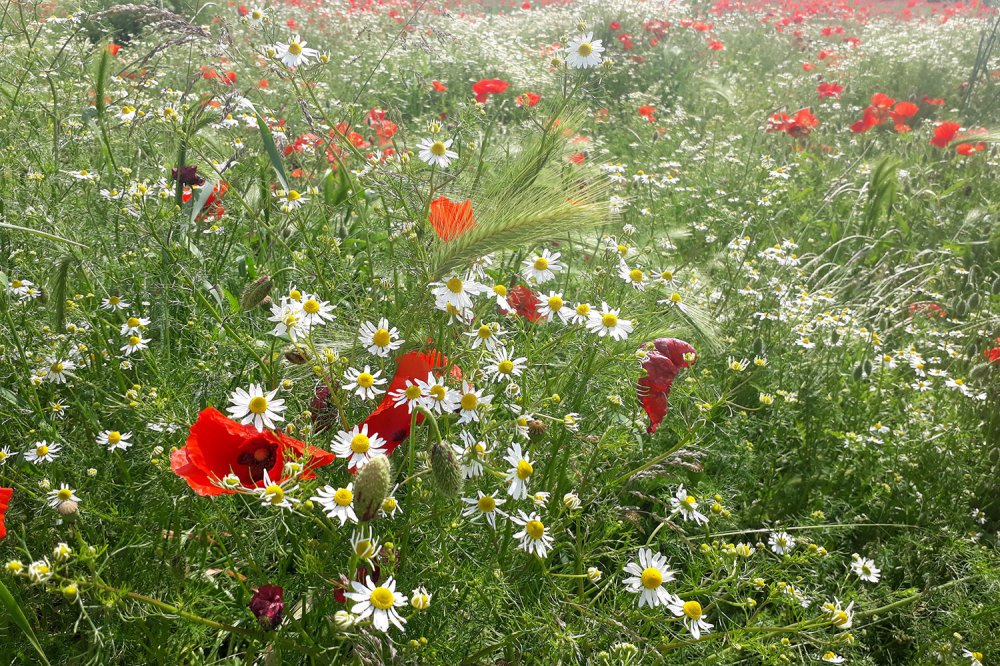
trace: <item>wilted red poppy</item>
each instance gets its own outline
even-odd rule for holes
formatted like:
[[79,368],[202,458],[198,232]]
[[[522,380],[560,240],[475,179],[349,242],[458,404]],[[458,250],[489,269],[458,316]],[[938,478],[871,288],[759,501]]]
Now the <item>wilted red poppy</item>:
[[441,196],[430,203],[429,220],[434,230],[443,242],[447,242],[457,238],[476,225],[471,202],[468,198],[462,203],[455,203],[445,196]]
[[8,508],[14,490],[11,488],[0,487],[0,540],[6,536],[5,518],[5,514]]
[[507,301],[518,315],[532,322],[539,320],[542,316],[538,311],[538,300],[535,294],[529,289],[523,285],[518,285],[509,290],[507,296]]
[[[668,408],[667,398],[672,387],[672,384],[680,370],[695,364],[697,352],[688,342],[673,338],[660,338],[651,343],[652,347],[642,365],[647,374],[638,381],[637,395],[650,420],[649,433],[654,433],[665,416]],[[649,348],[650,342],[643,346]],[[690,360],[686,359],[686,354]]]
[[269,631],[278,627],[283,619],[284,604],[283,597],[283,587],[274,585],[263,585],[256,590],[249,604],[249,608],[256,618],[263,629]]
[[498,79],[483,79],[472,85],[472,91],[475,93],[477,102],[481,103],[485,103],[490,95],[503,93],[509,86],[508,82]]
[[937,125],[934,130],[934,135],[930,142],[937,147],[945,148],[950,144],[961,127],[960,123],[951,121],[947,121]]
[[213,483],[232,473],[238,476],[243,486],[249,488],[259,487],[266,470],[272,480],[283,479],[284,463],[290,459],[305,458],[306,470],[302,475],[306,480],[314,476],[309,470],[330,464],[335,459],[334,455],[283,434],[267,430],[260,432],[251,425],[242,425],[228,418],[211,406],[202,411],[191,428],[186,444],[171,455],[171,467],[176,474],[184,479],[199,496],[230,495],[233,491],[222,488]]

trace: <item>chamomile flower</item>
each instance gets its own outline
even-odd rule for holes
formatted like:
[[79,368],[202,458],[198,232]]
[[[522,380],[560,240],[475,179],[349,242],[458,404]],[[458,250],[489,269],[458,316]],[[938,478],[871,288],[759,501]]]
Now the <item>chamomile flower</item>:
[[103,299],[100,308],[104,310],[118,311],[127,309],[131,307],[129,303],[117,295],[113,295]]
[[449,306],[460,312],[473,308],[473,298],[489,289],[472,280],[463,280],[455,275],[442,282],[431,283],[432,293],[436,300],[436,308],[447,311]]
[[311,329],[309,322],[302,311],[300,303],[287,297],[282,297],[280,302],[271,306],[272,315],[268,320],[277,323],[271,335],[280,336],[287,335],[292,341],[296,341],[308,335]]
[[675,572],[669,568],[666,557],[647,548],[640,548],[637,561],[630,562],[624,567],[624,571],[633,575],[624,579],[623,583],[629,592],[639,594],[638,605],[641,608],[645,606],[656,607],[673,603],[675,598],[671,593],[667,591],[663,584],[674,580]]
[[522,265],[522,274],[527,281],[532,281],[540,285],[555,278],[555,273],[560,272],[563,267],[559,260],[562,253],[552,253],[547,249],[543,249],[541,253],[536,255],[532,258],[525,259]]
[[840,664],[845,662],[847,660],[843,657],[838,655],[832,651],[827,651],[820,656],[820,660],[827,663]]
[[329,321],[333,321],[336,317],[330,311],[334,308],[328,302],[320,300],[316,294],[305,294],[302,299],[300,305],[302,317],[310,328],[322,325]]
[[402,509],[397,499],[393,496],[389,496],[384,499],[380,508],[380,512],[384,515],[390,518],[394,517],[398,513],[402,513]]
[[586,325],[589,319],[592,309],[590,304],[583,302],[579,302],[574,307],[570,319],[571,323],[575,324]]
[[287,44],[283,43],[277,43],[274,48],[276,53],[276,57],[282,61],[287,67],[292,68],[307,64],[311,58],[318,56],[319,52],[315,49],[306,47],[307,42],[302,40],[299,34],[294,34]]
[[458,400],[454,391],[445,386],[442,379],[438,379],[431,371],[428,375],[426,380],[417,380],[423,395],[423,406],[432,412],[439,413],[448,413],[454,411],[457,405]]
[[388,381],[381,377],[382,372],[380,370],[373,373],[369,365],[365,365],[363,370],[360,371],[354,368],[349,368],[345,373],[346,384],[341,385],[343,389],[353,392],[363,400],[372,400],[386,391],[380,387]]
[[8,292],[13,296],[23,300],[28,296],[30,290],[33,286],[33,282],[27,280],[15,279],[8,284]]
[[371,618],[376,629],[383,632],[388,632],[390,622],[402,631],[406,620],[400,616],[396,608],[405,605],[407,601],[407,596],[396,592],[396,582],[391,576],[386,579],[383,584],[377,585],[369,575],[364,582],[352,581],[351,591],[345,593],[346,598],[356,602],[350,611],[357,615],[358,622]]
[[539,313],[545,321],[550,322],[557,317],[564,324],[568,323],[573,313],[564,300],[561,294],[550,291],[547,297],[539,295],[538,299],[540,307],[538,308]]
[[61,483],[59,488],[48,491],[47,496],[47,502],[50,507],[58,509],[67,502],[74,502],[79,503],[80,499],[75,494],[75,490],[70,487],[65,483]]
[[566,48],[566,63],[573,68],[591,68],[601,64],[604,48],[600,39],[594,41],[592,33],[585,33],[572,38]]
[[501,338],[505,333],[498,324],[494,323],[488,324],[484,323],[476,330],[462,334],[471,338],[471,349],[477,349],[482,346],[489,351],[494,351],[501,342]]
[[66,359],[61,359],[53,358],[48,360],[48,366],[44,370],[44,376],[45,380],[53,383],[61,384],[65,383],[67,379],[75,376],[72,372],[77,366],[73,361]]
[[353,488],[353,483],[349,483],[346,487],[335,489],[331,486],[327,485],[317,491],[317,494],[310,499],[321,505],[329,518],[339,518],[341,527],[349,520],[354,523],[358,523],[358,518],[353,506],[354,497]]
[[483,466],[482,462],[490,449],[484,441],[478,439],[469,432],[464,430],[459,433],[463,444],[453,444],[452,447],[462,464],[464,478],[469,479],[481,476],[483,472]]
[[487,360],[487,364],[483,369],[493,382],[497,383],[513,381],[515,378],[520,376],[524,369],[527,361],[526,357],[519,357],[515,358],[504,346],[498,346],[493,356]]
[[127,356],[140,351],[148,349],[148,345],[149,339],[144,338],[138,334],[134,334],[127,336],[125,345],[120,348],[123,354]]
[[695,640],[699,640],[702,634],[710,632],[714,625],[707,622],[704,618],[703,608],[699,602],[693,600],[685,602],[679,598],[675,598],[668,608],[676,617],[683,617],[683,623]]
[[782,531],[771,534],[769,538],[768,543],[772,551],[779,555],[787,555],[793,550],[796,544],[796,540],[786,532]]
[[377,326],[367,321],[362,324],[359,330],[359,342],[373,355],[384,358],[404,344],[403,340],[399,339],[399,331],[394,327],[390,327],[388,320],[380,317]]
[[881,575],[881,570],[875,564],[873,560],[861,557],[855,554],[852,557],[851,569],[861,580],[872,583],[878,583]]
[[685,520],[692,521],[699,525],[708,523],[708,518],[703,514],[698,511],[698,503],[696,499],[693,495],[689,495],[682,484],[669,501],[674,512],[679,512]]
[[499,308],[504,311],[509,311],[513,309],[507,299],[508,291],[506,286],[502,284],[495,284],[492,288],[492,293],[494,294],[496,303]]
[[0,447],[0,466],[4,465],[11,456],[11,450],[9,446]]
[[484,518],[491,528],[496,529],[496,515],[507,517],[507,514],[497,508],[506,502],[506,499],[496,497],[497,491],[490,494],[485,494],[481,491],[477,491],[478,496],[475,498],[462,498],[463,503],[467,505],[463,510],[462,515],[466,517],[470,517],[472,522],[478,522],[480,518]]
[[359,530],[355,530],[352,534],[351,541],[352,549],[357,557],[371,564],[374,559],[381,552],[382,547],[374,536],[371,527],[363,527]]
[[268,19],[265,9],[257,7],[250,9],[246,15],[246,19],[251,27],[258,28],[262,26]]
[[483,395],[483,389],[475,389],[468,381],[463,381],[463,386],[461,394],[458,398],[458,405],[460,409],[458,424],[477,422],[480,420],[480,407],[485,408],[489,406],[492,400],[492,395]]
[[419,586],[413,590],[410,596],[410,605],[417,610],[426,610],[429,606],[431,601],[432,595],[428,592],[424,586]]
[[982,666],[983,653],[977,651],[973,651],[963,647],[962,656],[970,660],[970,666]]
[[600,311],[591,311],[588,316],[587,329],[601,337],[607,336],[620,341],[626,339],[633,330],[633,323],[629,320],[621,319],[619,315],[620,311],[609,307],[606,303],[602,303]]
[[32,582],[37,583],[46,582],[52,577],[53,573],[50,565],[48,559],[45,558],[31,563],[28,567],[27,575]]
[[109,451],[126,450],[133,444],[128,440],[133,436],[131,432],[122,433],[115,430],[107,430],[100,432],[96,440],[98,444],[108,447]]
[[419,159],[427,164],[445,169],[449,167],[452,160],[458,159],[458,154],[450,149],[453,142],[451,139],[445,141],[429,138],[423,138],[417,146]]
[[406,405],[408,413],[412,413],[414,407],[422,405],[427,396],[424,391],[423,387],[418,381],[414,382],[409,379],[405,380],[405,386],[389,393],[389,398],[392,399],[395,407]]
[[285,410],[284,399],[275,399],[277,389],[267,392],[258,384],[253,384],[246,390],[239,388],[230,395],[231,406],[227,410],[231,417],[243,424],[251,424],[261,433],[265,428],[274,429],[276,423],[284,420],[282,414]]
[[619,276],[628,284],[638,291],[643,291],[648,281],[644,272],[638,268],[630,268],[623,260],[619,265]]
[[523,451],[520,443],[512,443],[507,450],[507,454],[504,459],[510,466],[506,479],[509,484],[508,493],[513,499],[525,499],[528,495],[528,483],[534,472],[529,455]]
[[293,502],[299,502],[287,495],[288,490],[282,484],[271,479],[267,469],[264,469],[263,476],[263,483],[258,487],[254,488],[253,492],[258,495],[263,506],[267,506],[290,509],[293,508]]
[[146,318],[131,316],[121,325],[121,335],[139,335],[142,329],[150,324],[150,320]]
[[37,465],[54,461],[59,455],[61,449],[61,445],[56,443],[48,443],[45,439],[35,443],[34,447],[23,453],[24,459]]
[[552,547],[553,538],[547,534],[546,527],[536,512],[526,513],[522,510],[515,516],[511,517],[512,522],[523,527],[521,531],[514,534],[513,538],[519,540],[518,548],[526,552],[535,554],[540,558],[546,558],[548,550]]
[[360,469],[374,457],[384,453],[386,441],[376,433],[369,433],[367,423],[360,426],[355,426],[352,431],[343,431],[339,432],[333,445],[333,451],[339,458],[348,458],[348,469]]
[[823,610],[829,614],[832,624],[842,631],[851,628],[853,620],[853,610],[854,604],[853,600],[846,608],[842,608],[840,600],[835,598],[833,602],[828,602],[823,604]]

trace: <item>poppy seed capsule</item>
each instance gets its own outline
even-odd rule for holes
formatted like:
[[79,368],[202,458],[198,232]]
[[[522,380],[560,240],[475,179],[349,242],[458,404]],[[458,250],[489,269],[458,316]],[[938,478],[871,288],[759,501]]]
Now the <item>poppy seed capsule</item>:
[[371,521],[377,514],[390,489],[390,464],[386,455],[379,455],[374,457],[359,470],[355,478],[354,493],[354,502],[359,521],[366,522]]
[[431,449],[430,461],[431,471],[437,490],[447,497],[456,497],[461,493],[463,482],[463,475],[461,465],[454,452],[447,443],[440,442],[434,444]]
[[243,310],[250,310],[261,304],[269,295],[272,285],[270,278],[266,275],[262,275],[245,287],[240,300],[240,305]]
[[529,438],[533,443],[538,441],[547,433],[547,425],[542,421],[535,419],[533,419],[528,422],[528,428]]

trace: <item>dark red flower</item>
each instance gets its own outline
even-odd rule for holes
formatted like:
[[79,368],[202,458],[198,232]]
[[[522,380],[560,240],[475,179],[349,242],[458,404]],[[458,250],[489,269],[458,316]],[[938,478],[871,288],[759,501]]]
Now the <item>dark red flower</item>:
[[8,508],[13,492],[13,488],[0,487],[0,540],[6,536],[5,518],[5,514]]
[[269,631],[278,627],[282,621],[284,608],[284,602],[282,598],[283,588],[275,585],[263,585],[256,590],[249,604],[249,608],[256,618],[263,629]]
[[521,284],[508,290],[507,301],[518,315],[525,318],[533,323],[542,317],[538,310],[538,301],[536,295],[529,289]]
[[[687,342],[672,338],[661,338],[643,346],[648,349],[650,345],[653,345],[642,365],[647,374],[638,381],[637,395],[650,420],[649,433],[654,433],[665,416],[668,408],[667,398],[672,387],[672,383],[681,369],[693,365],[696,361],[696,350]],[[685,354],[691,354],[691,361],[685,360]]]
[[172,168],[171,173],[173,179],[180,182],[184,185],[191,186],[204,184],[205,180],[198,174],[196,165],[186,165],[179,168]]
[[934,130],[934,135],[930,142],[937,147],[944,148],[950,144],[961,127],[960,123],[951,121],[947,121],[937,125]]
[[471,201],[467,199],[461,203],[453,202],[444,195],[430,202],[429,221],[436,233],[442,241],[448,242],[460,236],[476,225]]
[[171,467],[176,474],[184,479],[199,496],[212,496],[233,493],[213,483],[232,473],[238,476],[243,486],[249,488],[260,487],[265,470],[273,481],[283,480],[284,463],[289,459],[305,458],[306,468],[301,478],[314,478],[311,470],[332,463],[335,455],[280,433],[267,430],[259,432],[251,425],[242,425],[228,418],[211,406],[202,411],[191,428],[186,444],[171,455]]
[[925,104],[939,106],[945,104],[945,98],[933,98],[925,96],[921,99]]
[[498,79],[483,79],[472,85],[472,91],[475,93],[477,102],[481,103],[485,103],[490,95],[503,93],[509,86],[508,82]]

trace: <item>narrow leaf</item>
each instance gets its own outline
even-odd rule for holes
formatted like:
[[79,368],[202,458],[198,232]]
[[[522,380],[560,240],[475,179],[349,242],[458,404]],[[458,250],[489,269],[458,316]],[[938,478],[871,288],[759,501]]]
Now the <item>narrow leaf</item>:
[[283,189],[288,190],[288,181],[281,160],[280,155],[272,135],[263,118],[258,113],[257,118],[257,122],[261,135],[264,146],[270,160],[271,164],[275,171]]
[[38,654],[43,664],[49,666],[50,664],[32,628],[20,606],[11,594],[2,581],[0,581],[0,606],[4,609],[11,620],[25,635],[29,642]]

